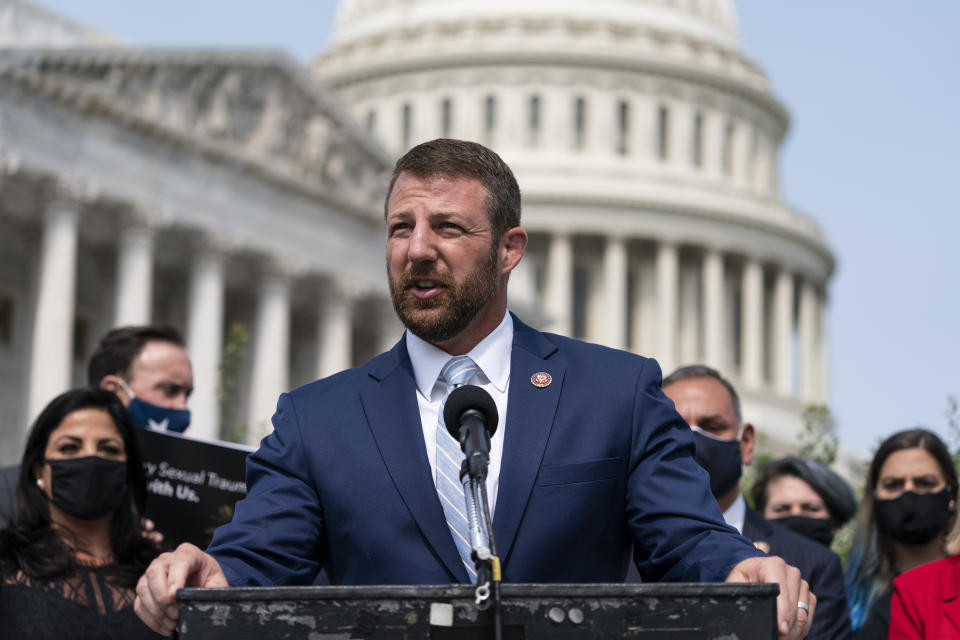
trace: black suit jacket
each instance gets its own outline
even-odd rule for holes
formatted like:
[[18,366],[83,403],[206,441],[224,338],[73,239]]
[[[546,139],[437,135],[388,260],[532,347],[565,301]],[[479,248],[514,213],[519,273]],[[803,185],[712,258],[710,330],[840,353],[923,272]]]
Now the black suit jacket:
[[0,468],[0,529],[6,527],[12,515],[16,488],[18,481],[20,470],[20,464]]
[[852,636],[841,565],[839,557],[827,547],[774,522],[764,519],[759,513],[748,507],[746,512],[743,535],[753,541],[756,546],[769,554],[781,557],[789,564],[798,568],[818,600],[813,623],[807,638],[811,640],[846,640]]

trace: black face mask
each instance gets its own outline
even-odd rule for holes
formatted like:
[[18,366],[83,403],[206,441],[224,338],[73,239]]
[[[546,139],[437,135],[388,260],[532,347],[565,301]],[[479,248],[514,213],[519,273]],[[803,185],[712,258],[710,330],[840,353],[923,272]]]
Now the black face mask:
[[950,516],[949,508],[950,494],[947,487],[937,493],[919,494],[908,490],[896,499],[875,499],[875,506],[878,530],[894,540],[904,544],[918,545],[930,542],[945,530]]
[[727,440],[704,434],[697,430],[692,430],[695,442],[695,460],[709,473],[711,490],[715,498],[722,497],[735,487],[741,476],[742,468],[741,450],[739,440]]
[[833,539],[832,524],[829,519],[792,515],[783,517],[769,519],[786,527],[803,536],[821,543],[827,546],[831,544]]
[[127,488],[126,481],[126,463],[94,455],[68,459],[44,460],[51,467],[51,501],[67,514],[82,519],[93,519],[112,512],[121,505]]

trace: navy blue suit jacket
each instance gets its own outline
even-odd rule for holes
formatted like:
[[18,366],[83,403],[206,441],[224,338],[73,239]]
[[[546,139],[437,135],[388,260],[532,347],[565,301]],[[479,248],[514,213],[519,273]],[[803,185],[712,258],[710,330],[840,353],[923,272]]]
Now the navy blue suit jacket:
[[755,510],[747,508],[743,532],[746,537],[757,543],[767,543],[770,555],[780,556],[789,564],[800,569],[802,577],[808,582],[811,590],[817,597],[817,605],[812,626],[807,636],[807,640],[845,640],[851,637],[851,629],[843,578],[842,568],[839,557],[827,547],[774,522],[765,519]]
[[[692,433],[660,390],[661,372],[654,360],[533,330],[515,318],[504,448],[493,525],[505,582],[622,582],[633,544],[638,569],[645,580],[720,581],[743,558],[762,555],[725,523],[710,490],[707,473],[694,461]],[[237,504],[233,521],[217,530],[208,550],[219,561],[231,585],[310,584],[324,567],[332,584],[440,584],[467,581],[467,575],[448,529],[431,475],[424,442],[411,363],[403,339],[394,348],[363,365],[281,395],[273,420],[274,430],[247,461],[248,496]],[[549,372],[553,383],[540,389],[529,380],[534,373]]]

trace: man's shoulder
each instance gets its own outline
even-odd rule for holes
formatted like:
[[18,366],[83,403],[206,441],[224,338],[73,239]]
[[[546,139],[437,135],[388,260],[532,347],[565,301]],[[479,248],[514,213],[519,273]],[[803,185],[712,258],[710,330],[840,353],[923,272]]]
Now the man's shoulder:
[[15,487],[19,480],[20,468],[20,464],[18,463],[8,466],[0,467],[0,484],[5,483],[13,487]]
[[612,363],[640,367],[647,363],[656,362],[651,359],[628,351],[558,334],[540,331],[523,324],[515,322],[514,347],[525,348],[532,351],[553,352],[563,359],[588,365],[608,366]]
[[312,396],[334,393],[339,394],[349,392],[355,392],[364,384],[369,381],[382,379],[394,373],[405,366],[409,370],[409,361],[402,341],[392,349],[379,354],[360,366],[349,368],[314,381],[307,383],[288,392],[289,396],[296,398],[308,398]]

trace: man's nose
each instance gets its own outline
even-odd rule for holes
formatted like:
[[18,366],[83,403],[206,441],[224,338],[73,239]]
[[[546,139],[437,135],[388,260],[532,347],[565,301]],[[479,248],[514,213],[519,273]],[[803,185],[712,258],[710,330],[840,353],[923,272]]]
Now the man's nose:
[[408,245],[408,259],[412,262],[423,262],[436,260],[437,255],[436,248],[436,237],[432,230],[427,226],[423,225],[417,225],[411,232]]

